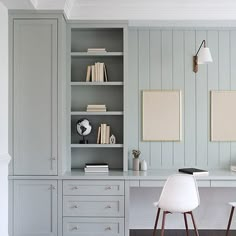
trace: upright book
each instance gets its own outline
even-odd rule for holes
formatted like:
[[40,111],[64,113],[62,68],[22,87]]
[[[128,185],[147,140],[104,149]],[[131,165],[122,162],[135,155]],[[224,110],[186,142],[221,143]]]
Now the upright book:
[[205,176],[209,175],[209,172],[206,170],[199,169],[195,168],[183,168],[179,169],[179,171],[180,172],[193,175],[196,176]]

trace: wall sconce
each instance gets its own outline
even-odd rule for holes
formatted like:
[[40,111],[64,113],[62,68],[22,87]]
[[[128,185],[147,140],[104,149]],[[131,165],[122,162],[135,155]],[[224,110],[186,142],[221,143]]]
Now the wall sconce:
[[193,70],[196,74],[198,71],[198,65],[201,64],[205,64],[209,62],[212,62],[213,61],[212,58],[210,51],[208,47],[206,47],[206,42],[207,41],[203,40],[196,54],[193,58]]

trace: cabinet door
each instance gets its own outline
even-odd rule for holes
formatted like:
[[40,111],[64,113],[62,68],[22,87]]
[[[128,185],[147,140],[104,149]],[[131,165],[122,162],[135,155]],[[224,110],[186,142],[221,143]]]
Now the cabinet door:
[[13,126],[14,146],[14,175],[57,175],[57,20],[44,20],[36,19],[20,20],[14,20],[14,34],[13,45],[14,43],[13,56],[14,60],[13,65],[14,70],[13,73],[13,109],[14,122]]
[[51,181],[47,180],[15,180],[14,183],[14,236],[57,236],[57,181],[55,180]]

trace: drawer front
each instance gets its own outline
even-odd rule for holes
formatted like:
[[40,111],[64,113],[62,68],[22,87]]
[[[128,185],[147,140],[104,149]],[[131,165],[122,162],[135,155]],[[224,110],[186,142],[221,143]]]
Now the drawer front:
[[124,195],[124,181],[94,181],[80,180],[82,181],[74,180],[76,181],[71,181],[67,180],[69,181],[63,181],[63,195],[113,195]]
[[236,187],[236,181],[232,180],[211,180],[211,187]]
[[122,196],[64,196],[63,201],[63,215],[66,216],[102,216],[107,217],[105,216],[118,217],[123,217],[124,215],[124,197]]
[[140,183],[140,187],[163,187],[165,183],[165,180],[161,181],[163,180],[141,180]]
[[64,217],[63,220],[63,236],[107,236],[123,236],[124,234],[124,219],[122,218],[86,218],[68,217]]

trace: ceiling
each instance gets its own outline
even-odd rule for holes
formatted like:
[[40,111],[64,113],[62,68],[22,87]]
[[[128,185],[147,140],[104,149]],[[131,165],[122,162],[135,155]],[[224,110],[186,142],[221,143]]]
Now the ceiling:
[[135,20],[236,20],[236,0],[0,0],[8,9],[29,9],[42,10],[51,9],[64,10],[65,13],[68,19],[106,19]]

